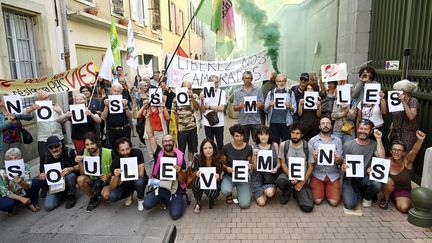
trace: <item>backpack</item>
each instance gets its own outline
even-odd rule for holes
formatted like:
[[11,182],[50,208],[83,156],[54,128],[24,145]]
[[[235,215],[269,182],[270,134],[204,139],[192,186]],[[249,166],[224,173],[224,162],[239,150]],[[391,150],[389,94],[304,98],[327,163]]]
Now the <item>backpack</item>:
[[[308,142],[306,140],[302,140],[303,144],[303,150],[306,157],[305,160],[307,164],[309,157],[309,149]],[[286,140],[284,144],[284,159],[288,158],[286,157],[288,153],[289,149],[290,140]]]

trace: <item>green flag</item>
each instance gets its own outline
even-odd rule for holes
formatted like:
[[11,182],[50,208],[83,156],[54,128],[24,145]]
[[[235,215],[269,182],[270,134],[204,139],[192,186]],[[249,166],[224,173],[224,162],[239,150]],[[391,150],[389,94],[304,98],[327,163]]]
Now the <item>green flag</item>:
[[114,18],[112,18],[111,25],[111,33],[110,38],[111,48],[114,60],[114,67],[121,66],[120,50],[120,46],[116,29],[115,22]]

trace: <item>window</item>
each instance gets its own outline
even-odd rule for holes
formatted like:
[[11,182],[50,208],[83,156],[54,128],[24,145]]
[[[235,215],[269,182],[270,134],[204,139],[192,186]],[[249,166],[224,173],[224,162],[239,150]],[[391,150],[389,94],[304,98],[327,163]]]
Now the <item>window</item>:
[[143,25],[147,26],[148,24],[148,0],[138,0],[134,1],[131,1],[130,3],[131,15],[131,19],[142,25]]
[[[192,18],[195,12],[195,7],[192,3],[191,1],[190,5],[190,9],[189,7],[190,12],[189,14],[190,18],[188,19]],[[192,22],[190,27],[192,31],[196,32],[196,28],[197,18],[194,18]]]
[[181,35],[183,34],[183,20],[184,16],[183,15],[183,11],[180,9],[178,9],[178,13],[177,16],[178,18],[176,20],[176,34]]
[[[12,79],[20,79],[33,78],[38,76],[38,66],[35,52],[34,29],[34,21],[32,17],[7,11],[3,12],[5,25],[6,39],[8,51],[11,76]],[[34,98],[24,98],[24,106],[30,105]]]
[[169,28],[171,32],[175,32],[176,12],[175,4],[170,1],[169,4]]
[[151,8],[150,10],[152,11],[151,18],[151,22],[152,30],[153,30],[157,31],[161,29],[160,12],[160,1],[158,0],[151,0]]
[[111,9],[112,13],[116,14],[117,15],[123,16],[125,10],[124,9],[123,4],[123,0],[111,0]]

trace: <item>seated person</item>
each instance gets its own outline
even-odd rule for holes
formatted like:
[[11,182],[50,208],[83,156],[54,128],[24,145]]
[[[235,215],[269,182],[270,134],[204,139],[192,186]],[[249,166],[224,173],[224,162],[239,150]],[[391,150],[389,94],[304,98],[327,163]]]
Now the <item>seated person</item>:
[[[91,211],[97,207],[99,200],[99,196],[102,196],[103,200],[109,200],[109,196],[112,190],[109,184],[111,176],[112,153],[111,149],[104,148],[101,146],[101,142],[99,136],[92,132],[90,132],[84,135],[84,143],[85,147],[82,155],[78,155],[75,160],[79,165],[81,175],[77,179],[80,189],[90,198],[87,208],[87,212]],[[99,156],[100,160],[100,164],[101,174],[99,177],[95,176],[91,176],[85,175],[83,162],[84,156]]]
[[47,146],[48,150],[45,154],[44,162],[40,164],[40,170],[39,179],[43,181],[44,184],[46,184],[46,178],[44,166],[46,164],[61,163],[61,175],[65,180],[65,190],[60,192],[52,193],[48,193],[45,200],[45,208],[47,211],[51,211],[59,206],[64,198],[66,198],[66,209],[74,207],[76,203],[76,190],[77,179],[79,171],[79,167],[75,160],[76,154],[73,150],[63,145],[60,139],[56,136],[50,136],[47,140]]
[[[126,137],[122,137],[117,140],[114,147],[117,151],[118,155],[113,158],[111,166],[111,178],[110,185],[112,190],[109,197],[110,201],[113,202],[126,198],[125,205],[128,206],[132,205],[133,194],[135,190],[137,193],[138,203],[137,207],[138,211],[142,211],[144,209],[143,206],[145,187],[148,181],[148,177],[145,171],[144,156],[140,149],[132,148],[132,144],[130,140]],[[138,179],[130,181],[122,181],[121,178],[122,169],[120,167],[120,158],[128,158],[130,157],[137,157],[138,169]]]
[[392,142],[391,153],[391,166],[388,181],[384,186],[383,193],[384,197],[379,204],[380,208],[387,209],[389,203],[390,197],[394,198],[398,210],[403,213],[407,213],[412,206],[411,193],[411,179],[413,172],[413,163],[424,141],[426,134],[419,130],[416,131],[417,140],[412,149],[407,154],[406,149],[406,145],[401,141],[396,140]]
[[[8,213],[12,213],[15,206],[19,204],[23,204],[33,212],[37,212],[41,209],[38,206],[40,183],[39,179],[31,179],[30,170],[29,166],[25,163],[25,174],[21,177],[17,175],[12,179],[14,180],[9,180],[4,170],[0,170],[0,210]],[[5,160],[17,160],[22,159],[21,151],[17,148],[11,148],[6,151],[5,156]]]

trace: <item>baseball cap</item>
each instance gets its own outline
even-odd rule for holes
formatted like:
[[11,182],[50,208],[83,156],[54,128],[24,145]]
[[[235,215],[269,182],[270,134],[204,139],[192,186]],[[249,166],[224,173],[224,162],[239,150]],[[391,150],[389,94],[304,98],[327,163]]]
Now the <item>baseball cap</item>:
[[310,78],[309,79],[309,74],[307,73],[303,73],[300,75],[300,79],[304,79],[309,80]]
[[52,147],[50,146],[61,145],[61,140],[56,136],[51,136],[47,139],[46,146],[47,144],[47,148]]

